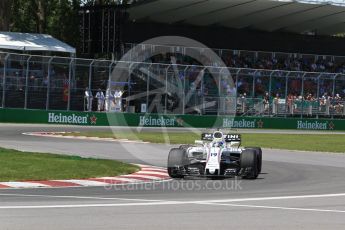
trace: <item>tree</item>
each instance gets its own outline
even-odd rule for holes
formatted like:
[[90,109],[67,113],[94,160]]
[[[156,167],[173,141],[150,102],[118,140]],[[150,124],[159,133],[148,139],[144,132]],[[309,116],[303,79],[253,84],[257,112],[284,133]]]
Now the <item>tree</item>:
[[121,4],[125,4],[129,1],[127,0],[82,0],[81,3],[81,4],[86,6],[101,5],[108,5]]
[[11,4],[13,2],[10,0],[1,0],[0,3],[0,31],[8,31],[10,28],[11,19],[10,21]]
[[37,28],[37,32],[40,33],[44,33],[46,30],[47,23],[47,19],[46,15],[48,4],[54,1],[36,0],[31,0],[32,4],[37,10],[35,15]]
[[58,0],[13,0],[11,8],[12,16],[11,20],[12,22],[11,31],[26,32],[45,33],[47,26],[47,16],[48,18],[47,12],[49,12],[49,7]]
[[0,0],[0,30],[6,31],[36,33],[47,33],[75,47],[78,45],[80,35],[79,32],[79,20],[78,11],[82,5],[90,6],[97,5],[111,5],[121,3],[126,4],[128,0],[47,0]]
[[80,0],[60,0],[55,3],[54,9],[50,10],[50,15],[48,19],[48,24],[47,33],[48,33],[70,44],[70,45],[77,46],[79,41],[80,34],[79,33],[79,17],[78,13],[80,6]]
[[11,16],[12,25],[10,30],[16,32],[41,33],[49,34],[68,43],[73,46],[77,46],[79,35],[79,24],[78,11],[82,0],[13,0],[11,6],[12,18]]

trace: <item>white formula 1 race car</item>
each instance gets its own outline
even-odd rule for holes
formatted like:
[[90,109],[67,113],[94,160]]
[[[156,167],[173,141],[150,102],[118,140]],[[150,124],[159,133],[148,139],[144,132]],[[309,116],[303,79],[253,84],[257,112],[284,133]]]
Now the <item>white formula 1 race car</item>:
[[183,178],[186,176],[204,176],[215,177],[219,176],[224,177],[229,177],[240,176],[245,179],[256,179],[261,172],[262,162],[262,150],[258,147],[240,147],[241,143],[241,136],[238,134],[224,134],[220,131],[216,131],[213,133],[203,133],[201,139],[195,141],[195,145],[182,145],[178,148],[174,148],[170,150],[168,158],[168,174],[173,178]]

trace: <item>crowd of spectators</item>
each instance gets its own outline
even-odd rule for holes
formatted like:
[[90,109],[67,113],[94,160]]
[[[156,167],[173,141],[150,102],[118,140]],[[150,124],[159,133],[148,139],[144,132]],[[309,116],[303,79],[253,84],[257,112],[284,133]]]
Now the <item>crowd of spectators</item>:
[[274,70],[298,71],[313,72],[343,73],[345,73],[345,62],[338,62],[328,59],[322,57],[320,58],[312,58],[302,57],[298,58],[292,57],[281,57],[261,58],[257,58],[244,55],[230,55],[224,58],[225,63],[228,67],[243,68],[263,69]]
[[[269,53],[250,51],[236,51],[224,50],[218,53],[227,67],[249,69],[240,73],[238,81],[237,88],[239,94],[245,93],[252,97],[263,97],[265,92],[271,87],[271,99],[277,92],[281,95],[285,95],[286,86],[288,89],[288,93],[295,95],[301,94],[301,91],[310,92],[314,95],[334,94],[338,93],[341,97],[345,97],[345,85],[344,76],[340,75],[338,79],[343,79],[336,83],[336,88],[334,92],[333,77],[337,74],[345,74],[345,57],[326,56],[318,55],[289,54],[285,53]],[[180,53],[168,53],[150,56],[151,49],[147,49],[147,53],[143,52],[144,56],[147,55],[145,62],[170,64],[195,65],[204,65],[217,66],[217,63],[211,63],[209,59],[202,55],[195,55],[201,60],[196,60],[187,55],[183,55]],[[264,70],[281,70],[274,74],[270,87],[269,77],[270,73]],[[319,82],[317,81],[318,73],[331,73],[323,75]],[[303,82],[301,81],[303,74],[302,72],[309,72]],[[300,73],[289,74],[282,71],[295,71]],[[289,76],[288,85],[286,85],[285,76]],[[182,71],[181,75],[189,75]],[[255,80],[255,86],[253,86],[253,77]],[[204,51],[199,51],[195,53],[201,53]],[[317,88],[320,88],[317,94]],[[198,48],[192,48],[195,50]]]
[[[341,57],[326,55],[300,54],[252,51],[224,50],[221,50],[214,50],[216,54],[220,56],[226,66],[236,68],[260,69],[294,71],[315,72],[340,73],[345,74],[345,57]],[[144,57],[134,57],[140,60],[144,59],[146,62],[171,64],[171,59],[176,60],[176,64],[191,65],[198,65],[201,61],[203,65],[218,65],[210,62],[203,55],[203,48],[170,47],[161,48],[164,54],[162,54],[151,56],[151,51],[159,48],[153,45],[149,45],[142,49],[141,55]],[[194,53],[193,57],[197,57],[201,60],[197,61],[189,56],[189,53]],[[181,51],[173,53],[167,52],[167,50],[176,50]],[[186,48],[184,52],[187,55],[182,55],[183,48]]]
[[311,117],[316,115],[331,116],[329,115],[341,116],[345,116],[345,106],[344,99],[338,94],[332,96],[326,93],[318,97],[310,93],[306,93],[304,96],[290,93],[286,98],[278,94],[272,97],[269,96],[268,92],[266,92],[265,96],[260,100],[247,97],[246,93],[240,94],[237,100],[237,113],[242,114],[254,114],[259,115],[265,114],[280,115],[278,114],[287,115],[298,115],[303,114]]
[[[345,58],[338,57],[294,54],[283,54],[263,53],[248,51],[230,51],[219,53],[223,61],[228,67],[249,69],[240,74],[236,80],[237,89],[237,95],[241,97],[244,95],[249,98],[258,98],[272,102],[278,95],[286,100],[286,105],[291,101],[316,101],[321,105],[327,104],[326,101],[330,101],[329,105],[335,108],[340,108],[337,102],[345,98]],[[204,83],[193,86],[193,79],[197,78],[201,68],[196,67],[201,64],[215,66],[217,65],[201,55],[201,61],[186,55],[179,53],[167,53],[150,56],[148,51],[145,62],[171,64],[192,65],[186,73],[183,68],[178,68],[180,80],[187,79],[185,87],[193,89],[197,92],[195,98],[220,96],[220,93],[215,90],[218,86],[217,81],[212,81],[212,77],[204,77]],[[6,81],[6,90],[16,90],[21,91],[25,90],[26,68],[25,62],[13,61],[7,66]],[[40,63],[31,62],[30,67],[28,83],[31,91],[44,91],[47,87],[48,83],[47,72],[47,66]],[[55,66],[50,69],[50,84],[51,92],[58,91],[62,93],[64,102],[68,93],[68,69],[62,68]],[[284,73],[280,74],[283,70],[290,71],[299,71],[329,73],[339,73],[344,74],[335,84],[334,78],[330,74],[329,80],[327,74],[317,82],[317,74],[313,75],[313,78],[309,77],[302,82],[299,73],[293,77],[289,78],[287,82]],[[97,72],[97,77],[93,77],[92,82],[92,87],[100,88],[105,92],[107,85],[95,83],[102,73]],[[269,72],[264,70],[280,70],[277,75],[273,75],[272,79],[269,78]],[[225,85],[223,92],[236,90],[235,88],[229,88]],[[87,83],[78,85],[88,85],[86,73],[84,80]],[[163,82],[167,71],[163,71]],[[139,87],[141,84],[133,84],[133,87]],[[143,90],[146,90],[146,84],[144,81]],[[2,78],[3,71],[0,71],[0,78]],[[205,76],[211,75],[205,71]],[[107,79],[107,76],[101,78]]]

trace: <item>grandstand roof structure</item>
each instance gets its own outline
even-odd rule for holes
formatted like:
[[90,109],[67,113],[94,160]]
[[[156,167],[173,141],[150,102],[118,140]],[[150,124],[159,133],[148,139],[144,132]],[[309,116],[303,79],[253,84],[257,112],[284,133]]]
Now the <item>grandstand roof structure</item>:
[[323,0],[143,0],[129,7],[130,19],[134,21],[147,21],[171,24],[185,24],[199,26],[210,26],[215,25],[238,29],[253,29],[270,32],[311,33],[321,35],[332,35],[345,33],[345,0],[335,0],[331,1]]
[[43,51],[62,52],[74,54],[76,53],[76,49],[72,47],[67,44],[60,41],[60,40],[56,39],[50,35],[44,34],[24,33],[8,32],[4,32],[0,31],[0,49],[16,50],[23,51]]

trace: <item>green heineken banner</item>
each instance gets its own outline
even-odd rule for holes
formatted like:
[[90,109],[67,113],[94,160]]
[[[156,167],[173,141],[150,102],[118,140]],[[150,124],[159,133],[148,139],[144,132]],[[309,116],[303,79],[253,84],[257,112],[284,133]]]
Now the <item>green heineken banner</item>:
[[36,110],[10,109],[0,109],[0,122],[25,123],[61,124],[68,125],[101,126],[131,126],[135,127],[139,126],[148,127],[183,127],[206,128],[227,128],[250,129],[287,129],[310,130],[345,130],[345,120],[337,119],[310,119],[288,118],[251,117],[212,116],[186,115],[158,115],[118,113],[77,112],[54,111]]

